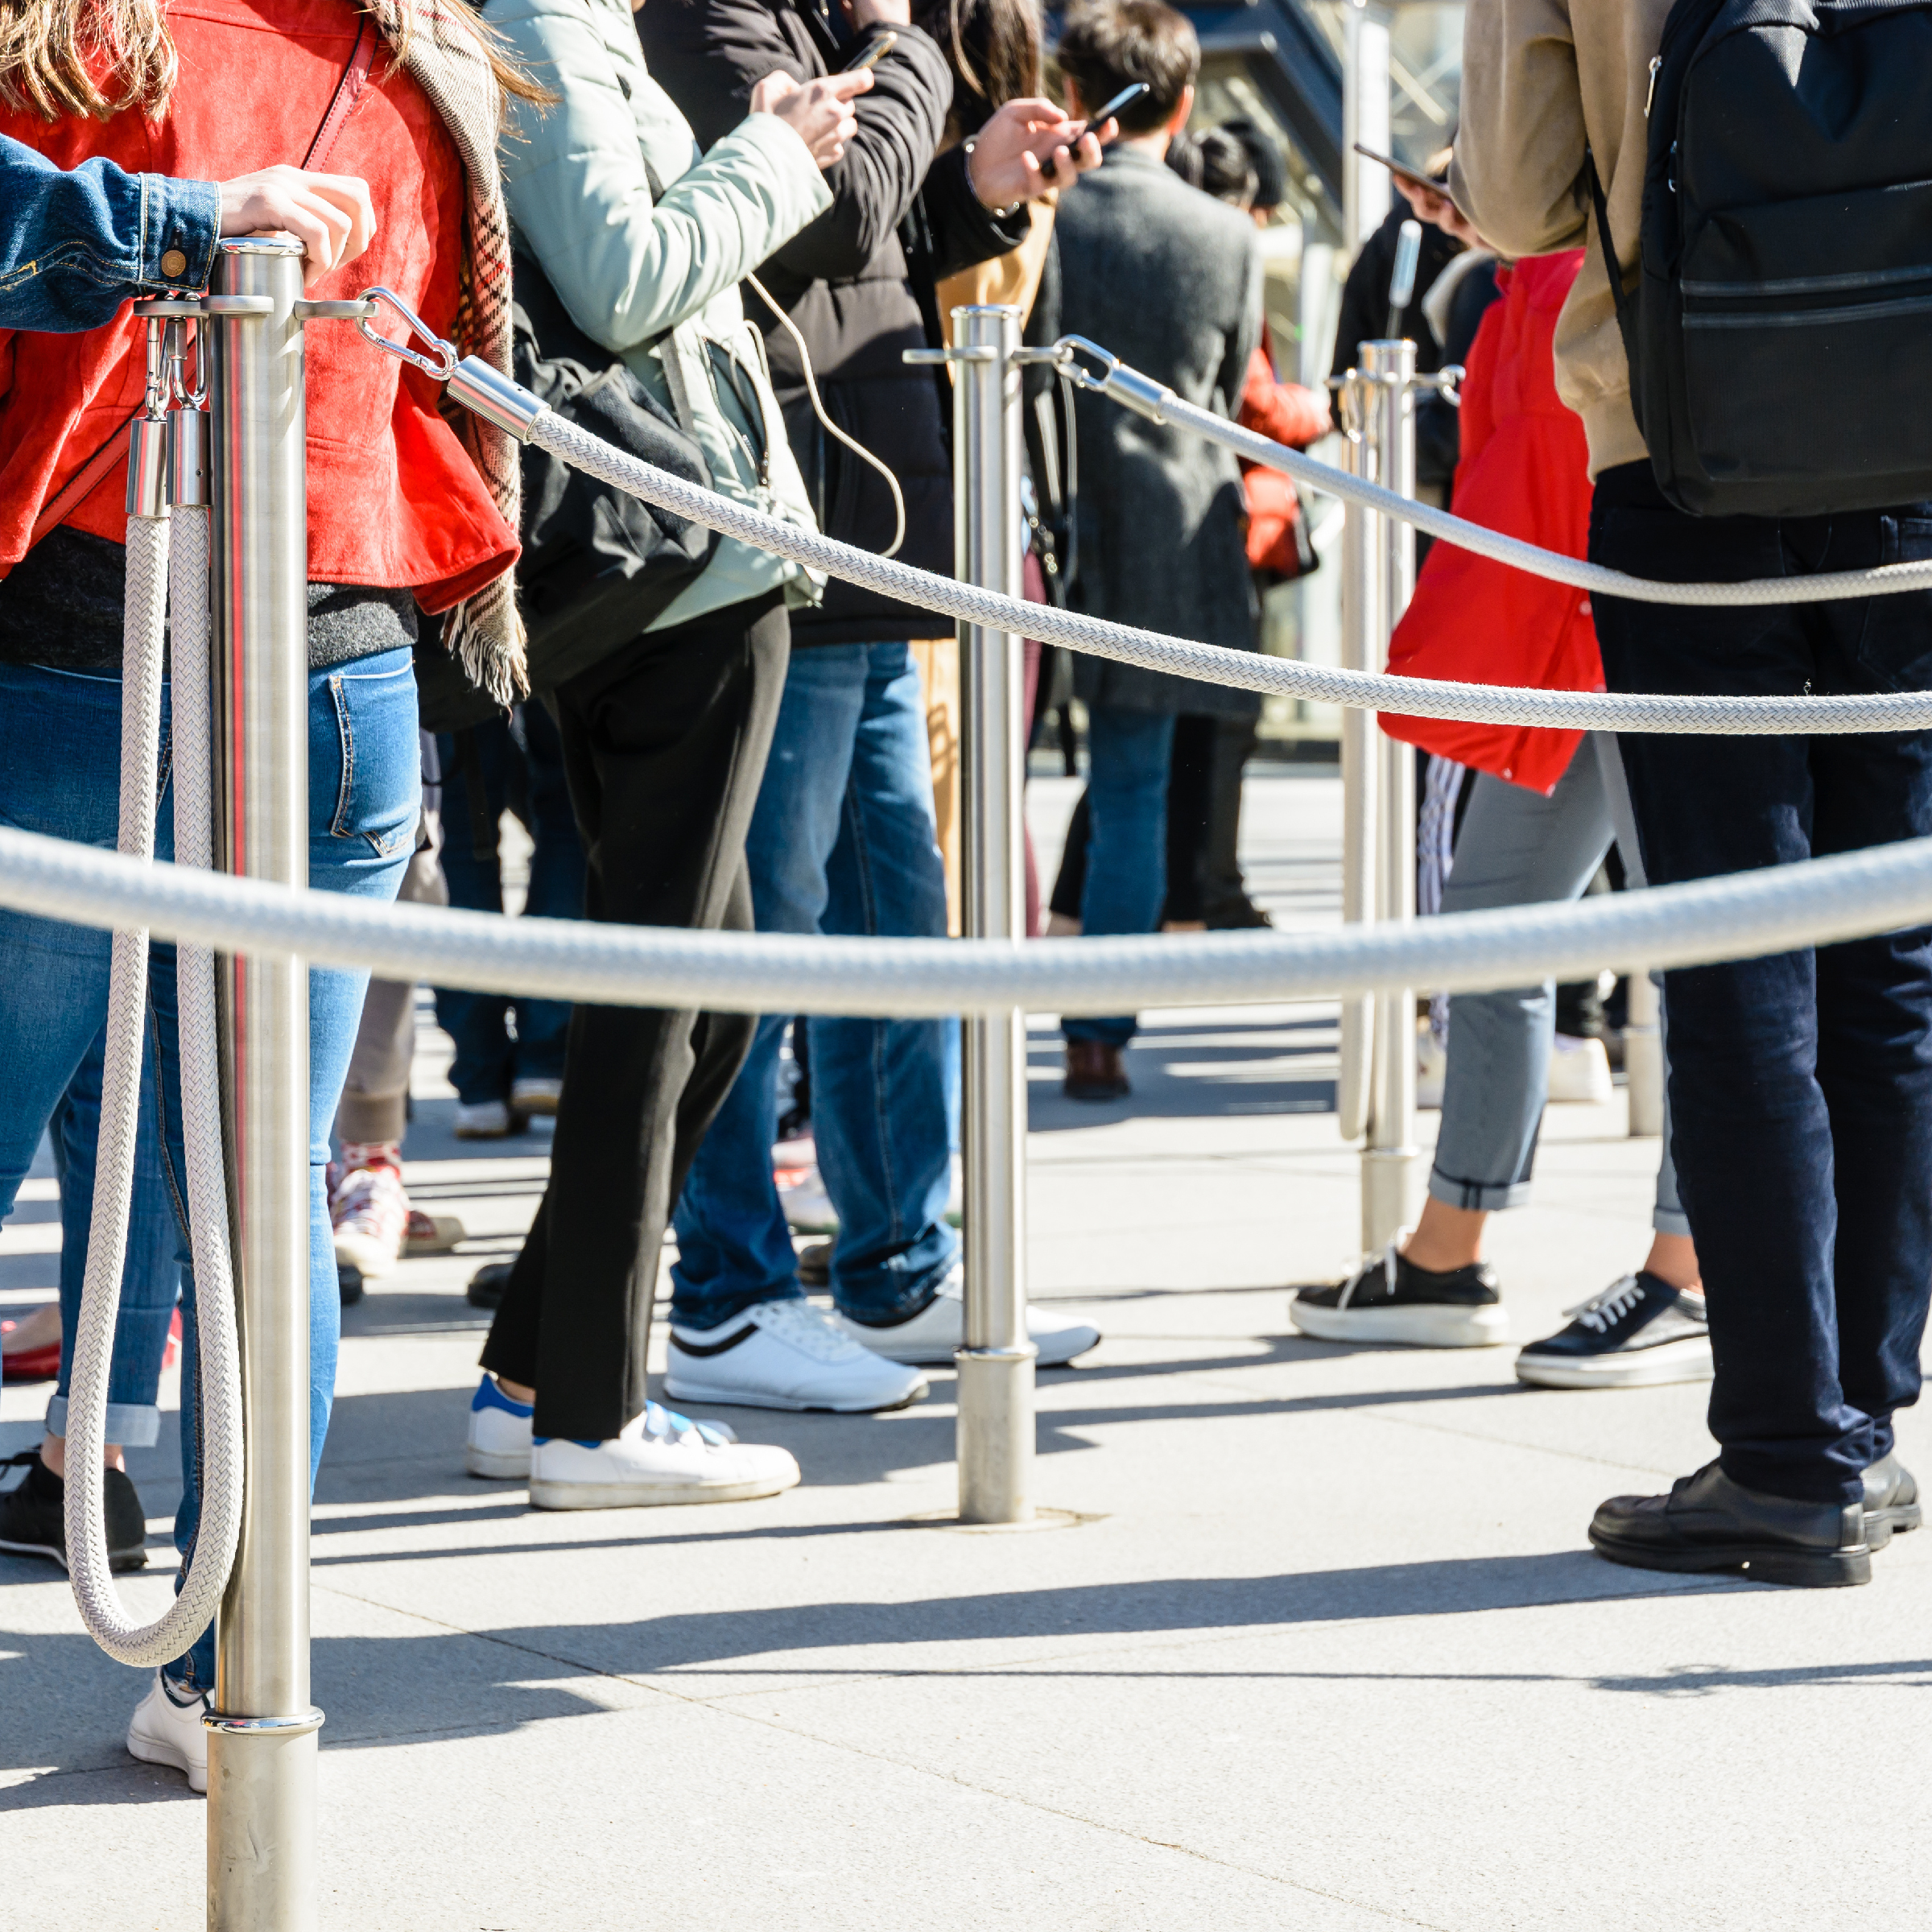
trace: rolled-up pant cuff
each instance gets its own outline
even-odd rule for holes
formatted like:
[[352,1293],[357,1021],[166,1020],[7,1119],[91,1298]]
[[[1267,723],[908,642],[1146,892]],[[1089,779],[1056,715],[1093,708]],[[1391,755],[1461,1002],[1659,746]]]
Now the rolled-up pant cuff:
[[401,1144],[407,1129],[407,1104],[404,1095],[370,1096],[345,1094],[336,1108],[336,1130],[337,1138],[343,1142]]
[[1530,1199],[1531,1186],[1527,1181],[1509,1183],[1492,1183],[1455,1179],[1436,1170],[1431,1171],[1427,1190],[1429,1195],[1448,1206],[1464,1210],[1490,1212],[1505,1211],[1526,1205]]
[[[159,1439],[160,1410],[156,1404],[108,1403],[103,1440],[127,1447],[146,1447],[154,1446]],[[67,1434],[68,1397],[57,1394],[50,1398],[44,1425],[47,1434],[64,1439]]]
[[1692,1232],[1687,1216],[1681,1210],[1670,1210],[1660,1206],[1653,1209],[1653,1231],[1659,1233],[1689,1238]]

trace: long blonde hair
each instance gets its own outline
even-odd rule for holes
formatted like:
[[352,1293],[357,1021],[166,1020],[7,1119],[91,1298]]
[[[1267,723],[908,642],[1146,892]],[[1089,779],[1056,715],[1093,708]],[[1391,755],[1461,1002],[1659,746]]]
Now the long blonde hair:
[[155,115],[164,107],[177,78],[178,64],[162,0],[0,0],[0,101],[52,121],[68,114],[105,118],[135,105]]
[[[178,61],[167,19],[165,0],[0,0],[0,101],[53,121],[69,114],[103,119],[136,106],[154,118],[163,114],[178,76]],[[491,28],[472,15],[478,42],[505,93],[541,102],[552,97],[506,56]],[[412,0],[397,0],[392,11],[400,17],[401,34],[390,35],[392,54],[399,60],[409,36]]]

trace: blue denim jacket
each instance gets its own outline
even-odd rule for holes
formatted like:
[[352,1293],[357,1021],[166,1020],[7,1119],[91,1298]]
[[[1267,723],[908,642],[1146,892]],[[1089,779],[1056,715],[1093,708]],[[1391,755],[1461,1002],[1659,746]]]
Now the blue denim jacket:
[[124,302],[140,294],[204,291],[210,275],[220,227],[219,190],[212,183],[126,173],[105,159],[91,159],[72,172],[60,169],[31,148],[0,135],[0,328],[70,333],[105,326]]

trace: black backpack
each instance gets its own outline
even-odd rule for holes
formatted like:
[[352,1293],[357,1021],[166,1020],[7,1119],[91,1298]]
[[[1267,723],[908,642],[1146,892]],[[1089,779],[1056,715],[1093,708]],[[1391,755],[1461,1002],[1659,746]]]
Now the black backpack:
[[1593,159],[1587,173],[1630,366],[1633,405],[1662,491],[1678,508],[1700,515],[1798,516],[1889,506],[1932,497],[1932,5],[1904,0],[1677,0],[1651,72],[1638,290],[1625,294]]

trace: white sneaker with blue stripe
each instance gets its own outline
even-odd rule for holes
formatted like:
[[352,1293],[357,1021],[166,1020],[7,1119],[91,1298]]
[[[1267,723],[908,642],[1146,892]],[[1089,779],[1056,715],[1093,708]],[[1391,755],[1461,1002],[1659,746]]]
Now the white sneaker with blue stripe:
[[799,1468],[790,1453],[781,1447],[738,1443],[720,1424],[698,1423],[653,1402],[616,1438],[603,1441],[580,1441],[562,1438],[533,1438],[530,1481],[530,1502],[539,1509],[575,1509],[729,1501],[770,1496],[798,1484]]
[[[465,1462],[470,1475],[489,1480],[527,1480],[530,1474],[533,1439],[533,1406],[509,1398],[492,1375],[485,1372],[471,1404]],[[738,1438],[726,1422],[701,1419],[691,1425],[714,1445],[735,1444]]]

